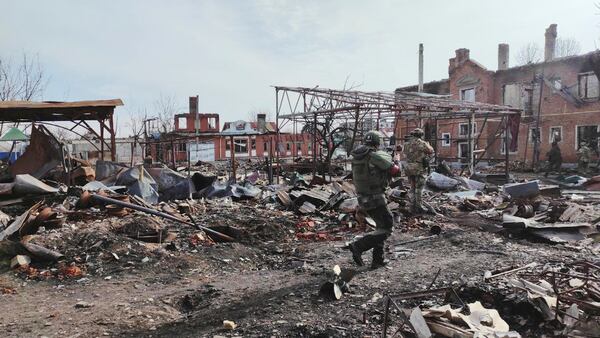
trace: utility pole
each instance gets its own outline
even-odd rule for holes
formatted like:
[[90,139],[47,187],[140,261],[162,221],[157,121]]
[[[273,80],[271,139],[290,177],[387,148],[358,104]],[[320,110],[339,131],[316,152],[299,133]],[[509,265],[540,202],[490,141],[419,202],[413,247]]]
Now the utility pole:
[[532,165],[532,169],[535,169],[539,162],[540,152],[540,121],[541,117],[542,105],[543,100],[542,99],[544,83],[544,69],[543,67],[541,73],[539,76],[539,91],[538,110],[536,118],[536,126],[532,133],[532,138],[534,142],[533,156]]
[[423,92],[423,84],[424,80],[423,77],[424,59],[424,55],[423,57],[424,52],[424,48],[422,43],[420,43],[419,46],[419,54],[418,75],[418,92]]

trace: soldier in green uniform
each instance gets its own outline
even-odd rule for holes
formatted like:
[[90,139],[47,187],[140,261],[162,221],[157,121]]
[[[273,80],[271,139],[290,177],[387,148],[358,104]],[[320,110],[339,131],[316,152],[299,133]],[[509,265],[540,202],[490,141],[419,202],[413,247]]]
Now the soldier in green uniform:
[[425,174],[425,161],[429,161],[429,157],[433,154],[434,151],[430,144],[422,139],[424,133],[422,129],[416,128],[411,133],[411,137],[404,147],[404,152],[406,156],[406,162],[405,173],[409,180],[411,191],[412,213],[420,213],[424,210],[422,206],[422,191],[425,184],[426,177]]
[[552,144],[551,150],[547,152],[548,161],[548,165],[546,170],[545,177],[547,177],[550,172],[555,171],[556,171],[560,174],[562,162],[562,157],[560,148],[557,141],[553,141]]
[[346,246],[352,253],[353,259],[357,265],[363,266],[362,253],[373,248],[373,258],[371,266],[373,269],[385,266],[384,253],[384,242],[391,234],[394,222],[392,214],[387,206],[385,191],[393,176],[399,175],[401,169],[393,161],[391,155],[384,151],[377,149],[381,143],[381,135],[375,131],[370,131],[364,136],[363,144],[352,151],[352,162],[353,182],[356,188],[360,208],[368,214],[376,222],[376,230],[368,233]]
[[582,142],[580,147],[577,152],[578,166],[578,170],[583,173],[587,173],[591,156],[591,149],[588,147],[586,142]]

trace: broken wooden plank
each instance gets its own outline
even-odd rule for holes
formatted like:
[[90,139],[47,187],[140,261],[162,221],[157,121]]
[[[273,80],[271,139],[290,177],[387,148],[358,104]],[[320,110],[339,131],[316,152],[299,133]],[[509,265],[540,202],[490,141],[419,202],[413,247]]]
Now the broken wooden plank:
[[474,334],[463,328],[445,321],[434,319],[429,317],[426,321],[430,330],[435,333],[441,335],[445,337],[460,338],[473,338]]

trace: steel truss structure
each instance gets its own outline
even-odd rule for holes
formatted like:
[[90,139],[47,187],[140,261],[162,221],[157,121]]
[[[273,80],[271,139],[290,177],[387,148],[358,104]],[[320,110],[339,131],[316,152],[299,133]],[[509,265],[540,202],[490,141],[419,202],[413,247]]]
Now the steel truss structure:
[[[520,116],[522,110],[513,107],[493,104],[455,100],[447,96],[410,92],[371,92],[351,90],[340,90],[321,88],[275,86],[277,142],[279,146],[281,129],[292,127],[294,134],[307,123],[315,125],[321,124],[334,127],[343,123],[352,134],[351,147],[366,130],[363,130],[366,120],[378,130],[381,121],[394,121],[394,136],[400,137],[400,121],[420,127],[425,120],[435,121],[436,125],[438,120],[466,120],[469,124],[468,141],[469,145],[468,158],[468,166],[471,173],[475,164],[474,145],[476,135],[482,135],[471,128],[475,119],[483,119],[482,129],[490,118],[500,120],[499,128],[493,136],[505,135],[505,145],[508,150],[508,117],[516,115]],[[312,128],[313,147],[316,151],[318,138],[316,128]],[[313,174],[316,174],[317,153],[312,151]],[[508,151],[505,151],[506,171],[508,177]],[[437,136],[433,147],[437,149]],[[276,157],[279,161],[279,150]],[[483,159],[483,153],[478,160]]]

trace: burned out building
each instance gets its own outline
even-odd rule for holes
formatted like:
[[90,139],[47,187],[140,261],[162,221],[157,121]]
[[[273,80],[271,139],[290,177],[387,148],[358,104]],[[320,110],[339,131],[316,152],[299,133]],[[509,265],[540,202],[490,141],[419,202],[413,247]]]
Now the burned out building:
[[[292,134],[283,132],[277,133],[277,128],[274,122],[267,121],[266,114],[257,114],[256,121],[248,121],[240,120],[223,123],[223,127],[221,128],[219,113],[199,112],[198,96],[190,96],[189,101],[189,112],[175,115],[173,122],[173,132],[157,135],[157,140],[148,142],[150,155],[155,159],[168,163],[187,162],[189,156],[190,162],[227,160],[233,156],[238,159],[261,159],[271,156],[288,157],[309,156],[312,152],[313,143],[309,134]],[[276,146],[276,138],[279,138],[279,147]]]
[[[544,58],[542,62],[513,67],[509,66],[509,45],[498,44],[498,69],[494,72],[471,58],[469,50],[463,48],[455,51],[455,56],[449,60],[448,79],[424,84],[424,92],[449,96],[454,99],[512,106],[522,109],[521,121],[518,132],[518,145],[516,151],[509,153],[510,160],[532,163],[537,158],[544,160],[552,142],[556,140],[562,149],[563,162],[576,162],[576,152],[582,142],[586,142],[597,151],[600,132],[600,93],[597,73],[599,52],[558,58],[554,57],[558,27],[554,24],[546,29]],[[468,146],[467,138],[470,131],[475,139],[475,153],[486,152],[488,158],[504,158],[504,137],[498,130],[498,121],[478,119],[470,129],[467,121],[452,120],[435,122],[427,121],[423,123],[429,140],[435,143],[438,157],[450,160],[461,160],[467,156]],[[398,131],[401,137],[415,126],[399,119]],[[417,91],[417,86],[397,88],[396,92]]]

